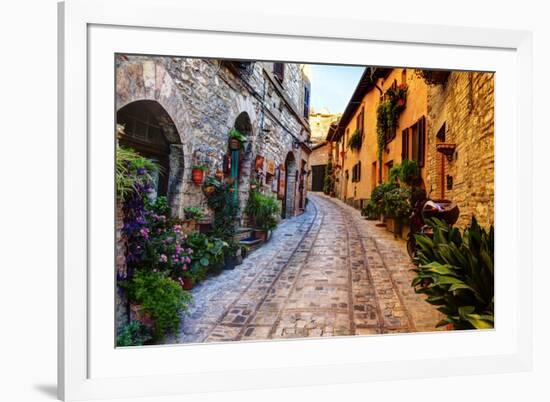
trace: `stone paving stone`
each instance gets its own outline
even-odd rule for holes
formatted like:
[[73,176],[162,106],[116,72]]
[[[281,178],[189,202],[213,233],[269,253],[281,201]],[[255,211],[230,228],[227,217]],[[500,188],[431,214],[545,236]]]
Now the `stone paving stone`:
[[308,195],[310,201],[305,213],[298,217],[282,221],[269,242],[250,254],[241,266],[206,280],[192,290],[193,302],[188,311],[183,314],[180,332],[174,337],[167,339],[167,343],[206,342],[217,342],[233,340],[264,340],[269,339],[383,334],[436,330],[435,325],[441,318],[441,314],[410,286],[413,266],[406,252],[405,243],[371,221],[365,220],[357,210],[337,200],[316,193]]

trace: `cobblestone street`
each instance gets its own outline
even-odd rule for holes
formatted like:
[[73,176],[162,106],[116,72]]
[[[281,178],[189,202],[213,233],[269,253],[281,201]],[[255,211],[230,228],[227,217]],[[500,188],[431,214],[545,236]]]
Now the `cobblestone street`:
[[395,239],[392,234],[361,217],[359,212],[341,202],[318,193],[308,193],[309,203],[305,213],[295,218],[284,220],[274,232],[271,240],[244,260],[243,264],[232,270],[227,270],[192,289],[193,302],[185,314],[177,339],[166,339],[167,343],[210,342],[220,341],[377,334],[401,332],[433,331],[441,315],[409,286],[414,273],[409,271],[413,266],[407,254],[404,241]]

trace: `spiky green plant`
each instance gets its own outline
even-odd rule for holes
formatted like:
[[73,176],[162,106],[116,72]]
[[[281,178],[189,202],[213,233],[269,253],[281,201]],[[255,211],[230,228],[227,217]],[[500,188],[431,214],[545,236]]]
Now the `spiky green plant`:
[[411,283],[416,292],[427,295],[427,302],[437,306],[439,311],[446,315],[445,319],[439,322],[438,326],[453,324],[455,329],[488,329],[494,327],[494,229],[492,225],[488,232],[479,226],[475,217],[461,235],[458,229],[438,219],[434,218],[427,222],[433,229],[433,238],[423,234],[414,236],[419,249],[415,261],[417,265],[416,276]]

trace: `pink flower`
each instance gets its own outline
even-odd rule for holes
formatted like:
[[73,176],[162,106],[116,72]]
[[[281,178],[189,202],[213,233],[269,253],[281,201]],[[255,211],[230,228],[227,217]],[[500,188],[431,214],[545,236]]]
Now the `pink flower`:
[[188,266],[187,265],[183,265],[183,270],[186,271],[188,270]]
[[140,230],[140,234],[146,239],[150,238],[149,237],[149,229],[145,228],[143,228]]
[[166,255],[165,254],[161,254],[159,260],[160,262],[165,263],[166,263],[168,259]]
[[185,257],[186,262],[185,260],[186,263],[191,263],[191,259],[189,257]]

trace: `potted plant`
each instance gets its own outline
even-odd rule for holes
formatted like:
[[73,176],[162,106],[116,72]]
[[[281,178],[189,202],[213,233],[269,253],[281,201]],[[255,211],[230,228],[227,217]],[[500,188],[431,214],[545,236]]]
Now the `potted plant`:
[[406,188],[396,187],[384,193],[384,209],[386,217],[386,228],[395,235],[400,237],[403,225],[403,221],[411,214],[410,197],[411,191]]
[[348,142],[348,147],[352,150],[356,152],[358,152],[361,148],[363,139],[360,131],[356,130],[351,136]]
[[255,230],[254,229],[255,237],[265,241],[269,240],[269,234],[277,225],[277,218],[279,214],[279,204],[275,198],[270,196],[265,195],[257,191],[251,191],[246,209],[247,214],[254,224]]
[[184,211],[184,215],[186,220],[198,221],[202,219],[204,217],[204,213],[203,212],[200,208],[196,207],[185,207],[183,211]]
[[229,148],[232,150],[240,150],[243,146],[243,145],[246,141],[246,137],[239,131],[234,128],[230,131],[229,136]]
[[192,180],[196,185],[200,185],[203,183],[204,177],[204,172],[208,169],[206,165],[201,164],[197,164],[192,166]]

